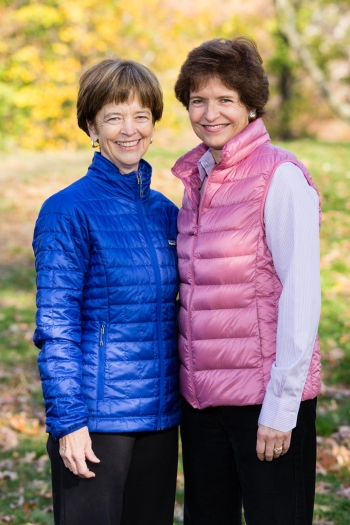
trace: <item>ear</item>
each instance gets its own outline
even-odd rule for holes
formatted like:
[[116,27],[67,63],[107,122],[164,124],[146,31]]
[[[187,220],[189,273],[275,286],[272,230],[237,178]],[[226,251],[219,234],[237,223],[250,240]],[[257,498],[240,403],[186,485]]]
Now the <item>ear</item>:
[[98,136],[95,123],[87,121],[87,125],[90,137],[94,140],[97,140]]

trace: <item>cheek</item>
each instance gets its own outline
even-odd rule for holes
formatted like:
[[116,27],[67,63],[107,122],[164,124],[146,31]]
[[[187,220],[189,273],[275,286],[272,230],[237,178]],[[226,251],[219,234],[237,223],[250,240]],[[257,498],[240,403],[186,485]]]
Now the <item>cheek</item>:
[[150,140],[153,134],[154,130],[153,124],[152,126],[151,126],[147,129],[144,131],[144,137],[148,140]]
[[193,108],[189,110],[189,118],[192,125],[197,124],[200,117],[200,111],[197,109],[193,109]]

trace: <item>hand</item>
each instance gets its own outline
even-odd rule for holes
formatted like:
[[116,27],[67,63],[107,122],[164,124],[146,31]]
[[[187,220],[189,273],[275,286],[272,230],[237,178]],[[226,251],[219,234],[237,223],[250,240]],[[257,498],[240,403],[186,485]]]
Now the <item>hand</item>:
[[[282,455],[286,454],[290,446],[291,437],[292,431],[286,432],[282,432],[268,427],[260,424],[258,426],[256,451],[259,459],[260,460],[272,461],[274,458],[276,459]],[[282,449],[279,451],[275,452],[274,449]]]
[[88,469],[86,461],[87,460],[93,463],[99,463],[100,461],[95,455],[91,447],[91,439],[87,427],[84,427],[59,439],[60,448],[59,451],[65,466],[76,475],[82,478],[90,478],[95,477],[95,473]]

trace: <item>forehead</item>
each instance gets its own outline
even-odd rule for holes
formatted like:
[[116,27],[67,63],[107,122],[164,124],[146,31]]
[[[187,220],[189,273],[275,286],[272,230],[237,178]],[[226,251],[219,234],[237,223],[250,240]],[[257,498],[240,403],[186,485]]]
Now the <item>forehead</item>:
[[138,96],[137,95],[130,97],[127,101],[121,102],[109,102],[103,105],[103,106],[98,113],[102,115],[113,113],[120,113],[124,114],[127,113],[146,112],[151,113],[151,110],[148,108],[143,106]]
[[226,96],[234,97],[239,99],[239,95],[237,91],[233,89],[229,88],[222,83],[220,79],[216,78],[210,78],[202,83],[192,91],[190,91],[190,98],[197,96],[205,97],[206,98],[211,97],[215,98],[219,97]]

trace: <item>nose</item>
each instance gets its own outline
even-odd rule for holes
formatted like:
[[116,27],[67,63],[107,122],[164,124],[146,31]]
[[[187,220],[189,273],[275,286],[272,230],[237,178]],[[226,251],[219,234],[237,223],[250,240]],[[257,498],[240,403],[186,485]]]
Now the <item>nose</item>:
[[218,117],[219,113],[218,107],[217,106],[216,101],[208,101],[207,105],[206,106],[205,117],[208,122],[213,122]]
[[131,136],[136,132],[135,123],[132,118],[125,118],[124,120],[123,118],[123,123],[121,128],[121,132],[127,136]]

